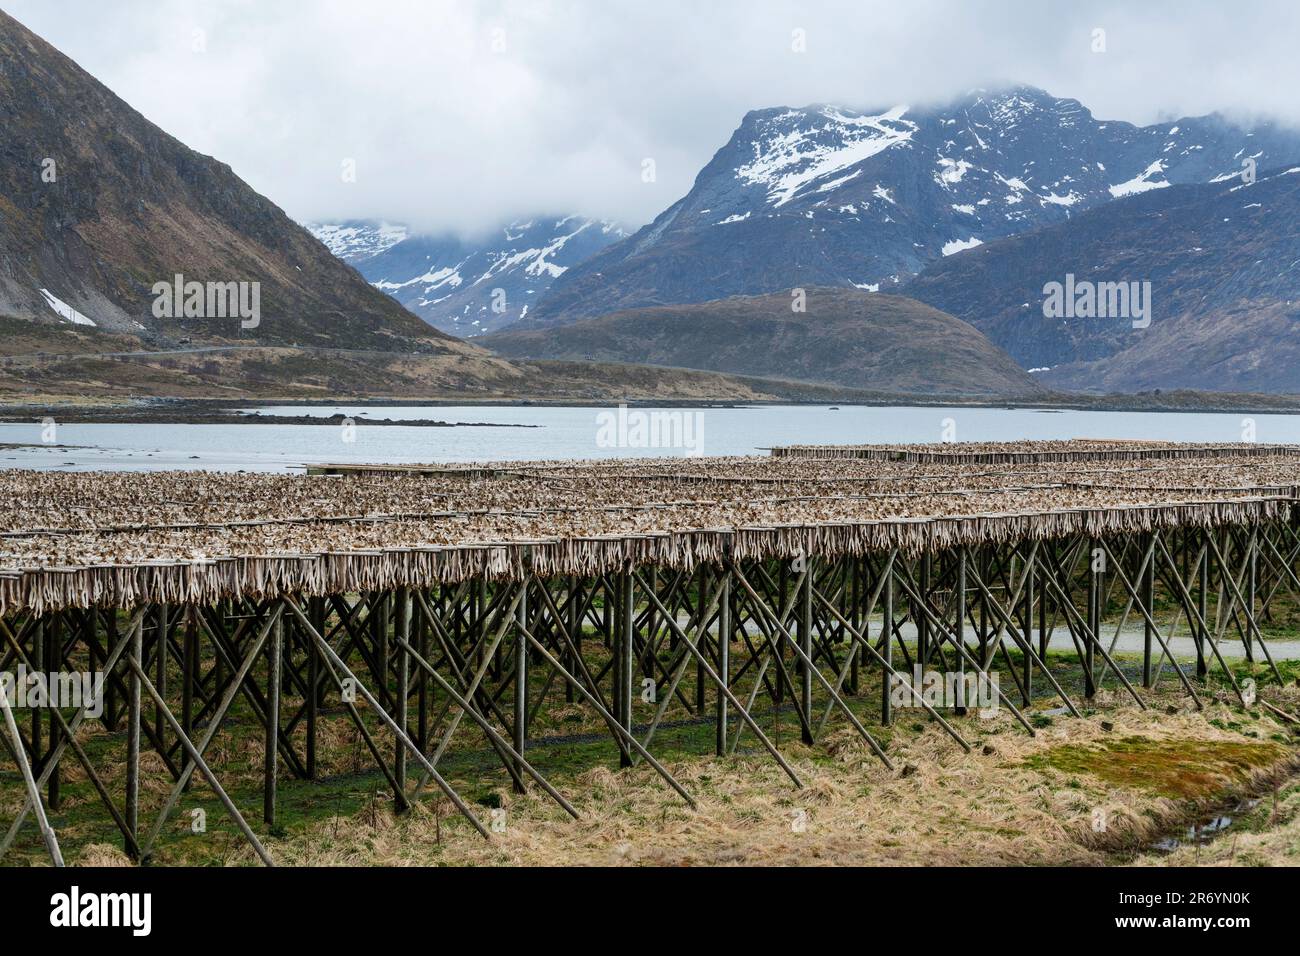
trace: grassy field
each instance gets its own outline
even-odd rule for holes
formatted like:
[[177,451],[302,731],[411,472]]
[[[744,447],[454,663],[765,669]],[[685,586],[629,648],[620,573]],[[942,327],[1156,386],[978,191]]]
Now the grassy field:
[[[297,781],[282,770],[278,824],[272,833],[260,822],[262,735],[247,713],[236,712],[208,752],[221,780],[280,865],[887,864],[1024,865],[1201,863],[1255,865],[1300,863],[1300,743],[1295,727],[1259,708],[1243,709],[1214,674],[1204,684],[1205,711],[1197,712],[1167,673],[1144,713],[1111,677],[1079,719],[1059,712],[1059,700],[1039,696],[1027,713],[1036,733],[1031,737],[1004,707],[992,718],[947,716],[974,748],[968,755],[918,708],[900,708],[891,727],[878,726],[879,685],[865,685],[853,706],[896,764],[888,771],[846,721],[832,719],[817,746],[800,745],[797,719],[791,707],[761,709],[760,723],[806,784],[798,790],[746,731],[732,757],[714,757],[712,722],[684,719],[660,728],[650,749],[699,802],[694,811],[645,764],[619,771],[616,749],[589,710],[562,702],[555,686],[539,720],[528,758],[579,810],[582,820],[573,821],[539,788],[520,796],[479,730],[464,725],[438,767],[495,833],[485,842],[432,787],[400,814],[360,735],[338,709],[321,721],[320,781]],[[165,828],[150,862],[156,865],[254,865],[258,862],[207,786],[198,778]],[[68,755],[64,762],[63,804],[51,817],[70,863],[129,866],[88,778]],[[82,730],[84,745],[113,793],[123,792],[122,737],[92,723]],[[157,754],[145,753],[141,820],[148,829],[172,782]],[[1283,662],[1286,687],[1271,685],[1256,671],[1262,697],[1294,714],[1300,711],[1300,663]],[[40,864],[44,852],[30,823],[4,862]],[[1234,822],[1209,844],[1186,839],[1187,828],[1228,813]],[[1052,655],[1052,672],[1073,697],[1083,677],[1070,656]],[[11,820],[22,796],[17,775],[5,768],[0,819]],[[1171,836],[1186,844],[1169,852],[1154,845]],[[195,833],[195,810],[206,814],[206,827]],[[391,736],[377,733],[382,748],[391,748]]]

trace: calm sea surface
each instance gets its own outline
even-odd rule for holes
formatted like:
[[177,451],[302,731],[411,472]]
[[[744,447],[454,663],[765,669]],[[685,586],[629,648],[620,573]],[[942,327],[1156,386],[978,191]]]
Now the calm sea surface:
[[[753,455],[772,445],[798,443],[930,442],[943,439],[946,419],[958,441],[1085,438],[1126,438],[1218,442],[1242,441],[1242,414],[1110,412],[988,408],[778,406],[692,409],[629,409],[624,428],[608,407],[440,407],[396,406],[267,407],[259,411],[291,415],[349,415],[358,423],[353,430],[334,425],[156,425],[70,424],[57,427],[56,445],[43,445],[41,424],[0,424],[0,443],[31,444],[37,447],[0,448],[0,467],[78,470],[135,470],[186,469],[290,471],[321,462],[433,462],[686,455],[696,448],[705,455]],[[1300,415],[1253,415],[1256,441],[1300,443]],[[644,447],[637,412],[677,416],[658,420],[665,426],[678,426],[677,443],[668,447]],[[421,419],[535,427],[366,427],[366,419]]]

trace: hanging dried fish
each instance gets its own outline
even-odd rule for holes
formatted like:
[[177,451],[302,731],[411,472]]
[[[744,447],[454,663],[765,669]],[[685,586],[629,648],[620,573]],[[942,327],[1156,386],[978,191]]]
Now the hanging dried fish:
[[277,475],[191,472],[119,473],[0,471],[0,611],[163,602],[208,602],[237,595],[320,594],[523,575],[593,574],[640,563],[687,569],[725,557],[758,558],[802,554],[842,555],[899,548],[910,554],[968,544],[1089,534],[1101,535],[1192,525],[1202,527],[1288,517],[1299,496],[1300,446],[1073,441],[898,446],[797,446],[775,449],[770,456],[432,465],[323,466],[325,474]]

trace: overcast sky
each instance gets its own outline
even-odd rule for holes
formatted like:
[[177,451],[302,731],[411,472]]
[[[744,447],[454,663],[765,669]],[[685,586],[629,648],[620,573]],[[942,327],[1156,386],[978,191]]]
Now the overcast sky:
[[[1142,123],[1222,109],[1267,114],[1300,124],[1300,4],[1293,0],[1081,2],[1077,0],[819,0],[479,0],[0,0],[0,6],[66,53],[155,123],[197,150],[215,156],[298,219],[383,218],[433,230],[475,231],[531,212],[571,212],[641,225],[680,196],[750,108],[824,102],[867,108],[938,100],[1001,80],[1021,81],[1079,99],[1099,117]],[[643,159],[656,162],[657,182],[642,182]],[[343,161],[355,161],[356,182],[343,182]],[[1092,52],[1096,29],[1105,30],[1105,53]],[[804,31],[806,52],[793,50],[795,30]]]

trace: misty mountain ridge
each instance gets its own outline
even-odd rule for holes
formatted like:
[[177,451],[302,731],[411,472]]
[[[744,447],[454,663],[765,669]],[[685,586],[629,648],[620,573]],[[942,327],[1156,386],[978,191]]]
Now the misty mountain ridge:
[[[659,397],[741,401],[839,393],[831,390],[683,370],[593,366],[580,363],[513,363],[438,331],[369,284],[349,265],[221,163],[190,149],[155,126],[61,53],[5,14],[0,15],[0,395],[130,399],[145,397],[300,398],[314,400],[355,395],[462,400],[540,399],[598,402]],[[212,311],[215,290],[260,307],[256,323]],[[360,251],[361,231],[350,227],[331,237]],[[390,228],[379,236],[384,243],[396,239]]]
[[459,336],[470,337],[493,331],[525,318],[558,276],[627,234],[617,223],[574,216],[541,215],[513,221],[481,238],[452,235],[411,234],[406,226],[354,220],[335,224],[312,223],[308,228],[337,255],[352,264],[368,281],[438,329]]
[[337,223],[304,223],[305,227],[337,257],[351,263],[361,262],[383,252],[408,238],[410,231],[405,224],[396,224],[381,220],[347,220]]
[[861,112],[833,106],[764,109],[748,113],[728,142],[699,173],[690,192],[646,226],[562,274],[527,317],[527,325],[569,321],[628,308],[713,300],[727,296],[758,294],[796,286],[836,286],[888,291],[937,261],[994,240],[1069,221],[1087,209],[1182,184],[1228,182],[1250,168],[1265,169],[1300,160],[1300,133],[1265,122],[1243,126],[1217,114],[1143,126],[1096,119],[1081,103],[1024,85],[1000,90],[974,90],[946,105]]

